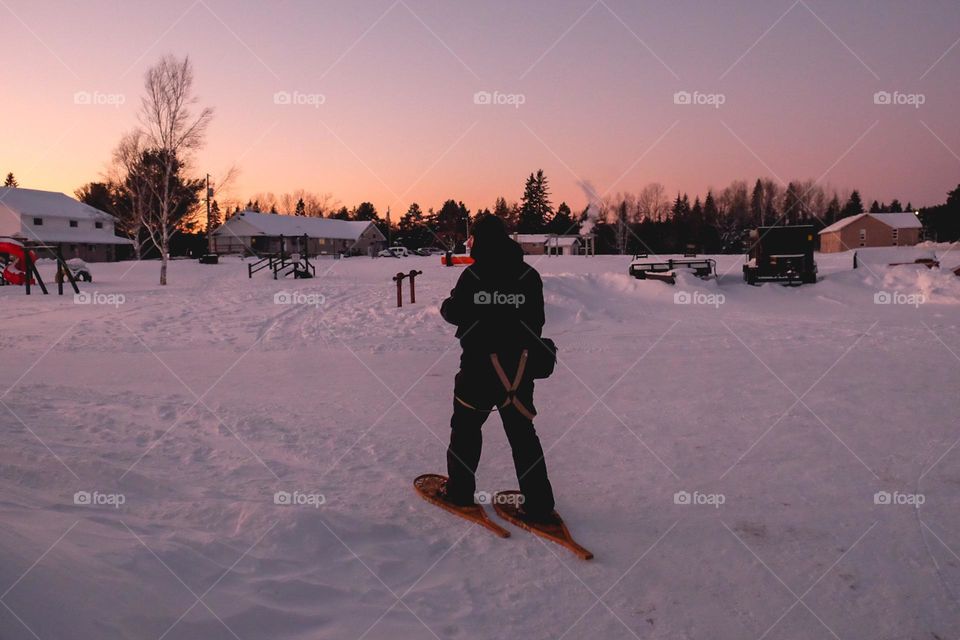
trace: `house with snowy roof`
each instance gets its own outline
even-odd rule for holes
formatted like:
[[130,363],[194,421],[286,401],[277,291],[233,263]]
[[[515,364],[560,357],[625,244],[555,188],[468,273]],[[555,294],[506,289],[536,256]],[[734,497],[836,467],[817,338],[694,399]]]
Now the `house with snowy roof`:
[[11,237],[27,244],[59,247],[65,259],[80,258],[86,261],[112,261],[127,257],[133,241],[115,234],[116,219],[109,214],[70,197],[63,193],[15,187],[2,187],[0,191],[0,236]]
[[371,221],[348,221],[330,218],[323,218],[243,211],[232,216],[210,234],[209,248],[212,253],[223,254],[237,253],[258,255],[277,254],[282,250],[288,253],[304,252],[313,255],[374,255],[386,246],[386,239],[377,227]]
[[844,218],[825,228],[819,232],[820,242],[820,251],[824,253],[840,252],[863,247],[888,247],[917,245],[922,235],[922,225],[917,215],[912,212],[901,213],[862,213]]
[[512,237],[523,249],[524,254],[531,255],[580,255],[584,249],[584,237],[579,235],[545,234],[536,234],[514,233]]

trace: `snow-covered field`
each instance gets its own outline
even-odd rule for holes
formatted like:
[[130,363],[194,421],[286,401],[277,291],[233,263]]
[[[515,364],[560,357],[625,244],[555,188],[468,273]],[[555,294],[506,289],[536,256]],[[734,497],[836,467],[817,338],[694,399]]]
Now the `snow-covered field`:
[[[522,531],[503,541],[431,506],[414,495],[410,481],[421,472],[442,472],[458,346],[437,308],[460,272],[432,258],[320,261],[314,281],[274,281],[262,272],[250,280],[239,258],[211,266],[175,260],[168,288],[158,287],[156,262],[93,265],[92,304],[75,304],[73,296],[24,296],[20,288],[0,288],[0,604],[2,640],[424,638],[741,638],[957,639],[960,623],[960,279],[946,270],[885,266],[889,256],[862,255],[865,265],[853,272],[850,254],[818,256],[822,281],[809,287],[745,286],[737,257],[719,256],[719,281],[682,277],[676,286],[629,278],[625,256],[528,258],[544,274],[548,335],[561,347],[556,376],[537,384],[538,425],[562,515],[597,559],[587,563]],[[498,417],[489,420],[477,486],[486,492],[515,486],[512,463]],[[418,268],[418,303],[396,309],[392,274]],[[960,251],[939,246],[946,267],[960,263]],[[274,504],[277,491],[290,492],[296,505]],[[76,492],[89,492],[92,504],[76,504]],[[874,304],[881,291],[892,303]]]

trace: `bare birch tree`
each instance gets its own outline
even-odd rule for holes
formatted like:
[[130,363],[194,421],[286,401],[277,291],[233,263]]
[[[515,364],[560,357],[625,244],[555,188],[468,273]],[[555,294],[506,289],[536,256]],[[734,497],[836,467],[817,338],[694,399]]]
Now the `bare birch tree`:
[[213,109],[204,108],[195,114],[194,110],[197,100],[193,92],[194,77],[189,57],[180,59],[168,54],[146,72],[145,79],[145,93],[141,102],[140,119],[145,139],[151,149],[157,153],[162,165],[162,178],[155,187],[156,205],[152,214],[145,221],[145,227],[152,242],[161,253],[160,285],[166,285],[170,238],[176,229],[172,215],[179,205],[173,189],[173,183],[180,168],[203,145],[206,131],[213,115]]

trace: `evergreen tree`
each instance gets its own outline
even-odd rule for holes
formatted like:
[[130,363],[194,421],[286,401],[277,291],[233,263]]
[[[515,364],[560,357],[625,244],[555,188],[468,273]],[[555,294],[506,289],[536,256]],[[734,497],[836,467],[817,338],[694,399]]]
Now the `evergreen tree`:
[[298,199],[295,208],[295,216],[306,216],[306,210],[305,203],[302,197]]
[[751,200],[751,214],[754,226],[764,226],[765,190],[762,181],[758,178],[752,193]]
[[17,188],[19,185],[12,172],[9,172],[6,177],[4,185],[4,187]]
[[893,213],[898,213],[903,212],[903,207],[898,199],[894,199],[889,206],[889,211]]
[[371,202],[363,202],[356,207],[352,213],[351,219],[359,221],[377,221],[379,217],[375,207]]
[[946,204],[921,209],[920,216],[926,234],[937,242],[953,242],[960,239],[960,184],[958,187],[948,193]]
[[579,223],[574,220],[571,209],[565,202],[561,202],[556,212],[548,225],[548,232],[560,235],[571,235],[579,233]]
[[783,213],[784,223],[788,225],[794,224],[803,218],[804,208],[800,192],[800,186],[790,181],[784,194],[783,205]]
[[445,202],[436,216],[436,228],[438,234],[448,246],[454,246],[466,241],[467,227],[470,213],[463,203],[450,199]]
[[398,223],[398,230],[403,233],[408,233],[424,224],[424,215],[418,203],[414,202],[410,206],[407,211],[400,219]]
[[851,194],[847,202],[842,209],[842,217],[846,217],[859,214],[864,212],[864,207],[859,192],[855,189]]
[[409,248],[418,248],[431,245],[433,240],[432,231],[428,226],[424,215],[420,207],[417,203],[412,203],[405,214],[399,219],[397,227],[397,231],[405,246]]
[[345,205],[343,206],[331,215],[332,218],[342,220],[350,220],[351,216],[350,212]]
[[841,217],[841,207],[839,198],[835,193],[833,197],[830,201],[824,216],[824,223],[829,226]]
[[878,213],[882,212],[882,209],[878,201],[874,200],[869,210],[870,213]]
[[207,229],[206,231],[208,234],[214,230],[222,224],[221,213],[217,201],[213,200],[210,205],[210,211],[208,219]]
[[512,231],[516,230],[517,220],[514,209],[510,207],[503,197],[498,197],[495,202],[495,205],[492,213],[502,219],[508,231]]
[[548,221],[552,216],[553,211],[549,197],[548,181],[541,168],[535,174],[531,174],[526,182],[523,196],[521,203],[518,230],[523,233],[538,233],[544,230]]
[[712,190],[707,193],[704,201],[703,210],[703,215],[705,225],[715,226],[718,220],[719,214],[718,210]]

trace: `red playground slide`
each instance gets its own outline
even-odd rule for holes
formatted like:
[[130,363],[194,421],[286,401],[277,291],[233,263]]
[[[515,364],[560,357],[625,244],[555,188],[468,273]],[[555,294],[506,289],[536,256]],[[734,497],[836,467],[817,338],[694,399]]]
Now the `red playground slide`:
[[[6,254],[10,260],[2,272],[2,276],[6,283],[14,285],[24,285],[26,278],[25,272],[26,268],[25,258],[26,250],[22,243],[12,238],[0,238],[0,256]],[[31,261],[36,262],[36,255],[33,251],[30,252]],[[35,284],[35,280],[31,279],[31,284]]]

